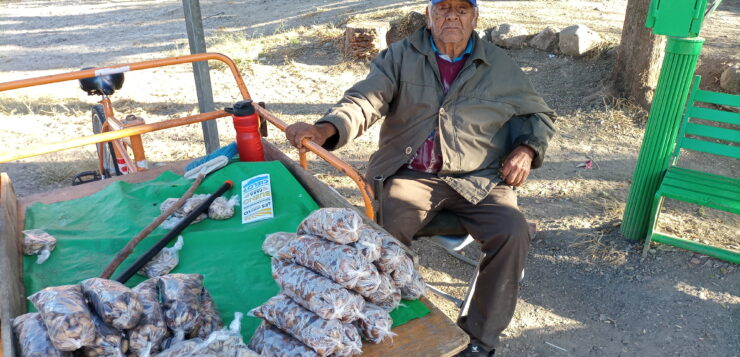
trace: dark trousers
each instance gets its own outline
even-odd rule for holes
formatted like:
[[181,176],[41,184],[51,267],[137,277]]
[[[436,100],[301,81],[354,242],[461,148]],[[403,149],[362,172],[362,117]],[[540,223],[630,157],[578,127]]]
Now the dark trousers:
[[525,264],[530,242],[527,221],[517,206],[515,192],[511,186],[503,184],[496,186],[483,201],[473,205],[435,175],[404,169],[385,181],[383,212],[384,228],[395,237],[407,245],[411,244],[414,234],[423,227],[441,210],[456,214],[467,232],[480,243],[483,256],[471,300],[458,321],[458,325],[470,335],[472,340],[492,350],[497,345],[500,333],[507,327],[513,315],[517,300],[518,282]]

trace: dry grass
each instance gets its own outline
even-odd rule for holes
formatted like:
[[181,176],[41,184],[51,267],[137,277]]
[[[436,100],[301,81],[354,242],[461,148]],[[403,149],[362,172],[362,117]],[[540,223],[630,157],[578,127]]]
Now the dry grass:
[[580,248],[588,259],[593,262],[603,262],[614,265],[618,265],[626,263],[627,256],[627,252],[617,249],[608,241],[604,240],[605,232],[600,230],[596,230],[585,239],[578,242],[573,243],[568,246],[571,248]]
[[19,115],[34,115],[59,117],[66,116],[78,116],[90,109],[90,103],[79,101],[78,99],[68,98],[37,97],[19,96],[15,97],[11,96],[4,96],[0,98],[0,114],[8,116]]
[[50,154],[44,156],[45,163],[38,166],[39,170],[38,177],[43,184],[52,185],[57,185],[62,184],[67,185],[71,183],[72,179],[75,175],[84,171],[95,171],[97,168],[97,162],[95,157],[86,153],[82,153],[78,151],[76,157],[83,157],[85,160],[69,160],[73,153],[71,152],[59,152]]

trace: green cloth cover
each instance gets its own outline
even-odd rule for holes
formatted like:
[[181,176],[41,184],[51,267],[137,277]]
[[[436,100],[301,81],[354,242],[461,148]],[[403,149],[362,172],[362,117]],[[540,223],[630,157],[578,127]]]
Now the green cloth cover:
[[[270,258],[262,252],[261,246],[266,234],[281,231],[294,232],[301,221],[319,206],[279,161],[267,162],[233,163],[222,169],[209,175],[195,193],[213,193],[227,180],[232,180],[236,186],[222,195],[227,198],[239,193],[242,180],[261,174],[270,173],[275,218],[241,225],[240,207],[236,207],[235,216],[225,221],[206,220],[190,226],[183,231],[184,246],[180,253],[180,263],[171,273],[198,273],[204,276],[205,285],[215,300],[220,314],[226,325],[233,320],[234,312],[247,312],[278,293],[278,287],[272,278]],[[26,210],[25,229],[42,229],[57,238],[57,245],[48,261],[40,265],[35,263],[36,256],[24,256],[24,280],[27,296],[46,287],[77,283],[85,279],[98,276],[119,250],[132,238],[160,214],[159,206],[166,198],[182,196],[193,182],[168,171],[150,182],[131,184],[118,181],[87,197],[45,205],[38,203],[32,205]],[[392,311],[395,326],[425,315],[430,311],[420,301],[404,301],[404,306]],[[114,274],[114,279],[168,232],[159,227],[140,243]],[[242,326],[242,334],[248,342],[260,319],[245,316]],[[137,274],[127,282],[131,288],[145,279]],[[33,305],[28,301],[28,311],[34,311]]]

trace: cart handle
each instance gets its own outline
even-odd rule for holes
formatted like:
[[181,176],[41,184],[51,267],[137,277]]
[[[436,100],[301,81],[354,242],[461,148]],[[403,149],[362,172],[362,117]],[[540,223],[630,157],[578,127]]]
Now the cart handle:
[[[365,213],[371,220],[375,221],[375,212],[373,202],[374,193],[371,187],[353,167],[340,159],[319,145],[307,138],[302,141],[303,146],[327,162],[335,168],[353,180],[357,186],[363,198],[365,209]],[[279,129],[284,132],[287,126],[284,122],[267,110],[259,105],[255,103],[254,106],[259,113],[261,118],[264,118]],[[300,163],[303,168],[307,170],[307,163],[305,158],[305,154],[300,154]]]

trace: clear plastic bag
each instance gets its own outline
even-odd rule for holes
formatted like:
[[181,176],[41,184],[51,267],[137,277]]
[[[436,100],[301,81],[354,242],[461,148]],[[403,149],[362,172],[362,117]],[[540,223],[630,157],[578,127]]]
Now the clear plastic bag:
[[268,234],[265,239],[262,246],[262,250],[268,255],[272,257],[277,257],[279,250],[283,248],[289,241],[293,239],[297,236],[295,233],[287,232],[275,232],[277,233]]
[[341,244],[355,243],[358,239],[358,230],[362,224],[362,218],[354,209],[348,208],[321,208],[313,212],[306,217],[299,226],[297,232],[299,235],[308,234],[319,236],[325,239]]
[[[163,229],[172,229],[186,217],[191,212],[203,202],[205,201],[208,196],[207,194],[196,194],[190,198],[177,210],[164,221],[161,225]],[[160,204],[160,212],[165,213],[170,208],[180,199],[177,198],[168,198]],[[195,224],[204,220],[209,216],[204,212],[197,217],[191,224]]]
[[175,333],[175,342],[180,341],[198,325],[201,306],[201,301],[203,288],[203,276],[199,274],[169,274],[159,278],[158,284],[161,306],[167,326]]
[[325,277],[299,265],[277,259],[272,259],[272,275],[284,293],[300,305],[316,314],[323,319],[337,319],[345,323],[354,321],[361,316],[361,312],[365,302],[361,296],[344,288],[340,285]]
[[184,244],[182,235],[179,235],[175,244],[171,247],[165,247],[158,253],[138,271],[138,274],[145,276],[149,278],[158,277],[169,273],[179,264],[179,252],[183,247]]
[[392,338],[396,334],[391,331],[391,327],[393,323],[392,318],[387,310],[371,303],[367,303],[363,310],[363,317],[356,322],[358,328],[363,337],[370,342],[377,344],[381,343],[388,338]]
[[292,261],[298,264],[313,270],[329,278],[348,289],[354,290],[362,294],[367,294],[377,289],[380,283],[380,278],[377,269],[360,254],[358,250],[350,246],[335,243],[310,235],[300,235],[288,242],[278,253],[279,258]]
[[23,240],[23,253],[27,255],[37,255],[37,264],[42,264],[50,257],[51,251],[53,251],[57,242],[56,238],[41,229],[31,229],[22,231],[24,237]]
[[147,349],[147,345],[150,346],[149,351],[155,353],[160,351],[164,340],[170,333],[165,322],[163,313],[159,305],[158,278],[151,278],[138,284],[133,290],[138,296],[142,306],[143,314],[141,319],[137,325],[128,331],[130,356],[142,356]]
[[199,348],[199,345],[204,341],[197,339],[179,341],[170,346],[163,351],[155,355],[155,357],[170,357],[201,356],[193,353]]
[[401,294],[399,289],[394,286],[388,274],[381,274],[380,277],[381,283],[375,291],[365,296],[366,300],[389,311],[394,309],[399,306],[401,299]]
[[198,329],[194,329],[191,333],[191,337],[198,337],[202,339],[205,339],[215,331],[223,328],[223,322],[220,317],[216,308],[215,302],[207,289],[203,288],[201,296],[201,307],[199,312],[198,321],[196,325]]
[[224,220],[230,218],[234,215],[235,206],[238,206],[239,195],[233,195],[229,200],[221,196],[216,198],[209,207],[208,212],[208,218],[215,220]]
[[359,250],[362,255],[370,262],[374,262],[381,258],[382,251],[382,240],[378,231],[366,225],[362,225],[358,231],[358,241],[351,244],[354,247]]
[[342,337],[344,333],[343,324],[338,320],[326,320],[322,319],[312,312],[302,307],[283,294],[279,294],[251,311],[251,315],[261,318],[293,336],[312,349],[321,357],[330,355],[342,347],[343,342]]
[[255,331],[249,344],[249,348],[257,352],[262,356],[269,357],[315,357],[319,355],[314,351],[295,338],[267,322],[263,321]]
[[401,244],[388,234],[384,232],[376,230],[382,241],[381,257],[375,262],[375,264],[380,272],[389,272],[393,270],[398,266],[403,263],[403,261],[407,256],[405,251]]
[[405,255],[399,259],[399,263],[396,267],[391,270],[386,272],[389,276],[394,286],[399,288],[407,285],[413,278],[416,270],[412,259],[407,255]]
[[249,357],[260,356],[255,352],[250,350],[244,343],[240,332],[241,328],[241,323],[242,313],[236,311],[234,319],[228,329],[220,329],[212,333],[193,351],[193,355],[202,356],[235,357]]
[[92,316],[95,325],[96,333],[94,342],[89,345],[85,345],[82,350],[84,355],[87,357],[124,357],[125,353],[128,349],[128,341],[124,336],[123,332],[103,322],[101,318],[94,314]]
[[82,291],[85,297],[92,306],[99,317],[106,323],[118,329],[130,329],[137,325],[143,314],[143,310],[137,294],[131,289],[116,281],[99,278],[91,278],[81,282]]
[[423,278],[418,269],[414,269],[411,279],[400,289],[402,298],[408,300],[416,300],[425,294],[427,289],[426,284]]
[[343,325],[342,346],[335,352],[334,356],[339,357],[350,357],[350,356],[362,354],[362,340],[357,328],[352,324],[347,323]]
[[73,351],[92,343],[95,338],[95,327],[89,310],[79,285],[65,285],[54,287],[49,287],[35,293],[28,298],[34,305],[41,315],[47,330],[48,336],[56,349],[62,351]]
[[74,355],[70,352],[63,352],[56,349],[49,338],[47,331],[40,313],[27,313],[13,319],[12,324],[13,332],[17,339],[20,350],[20,357],[71,357]]

